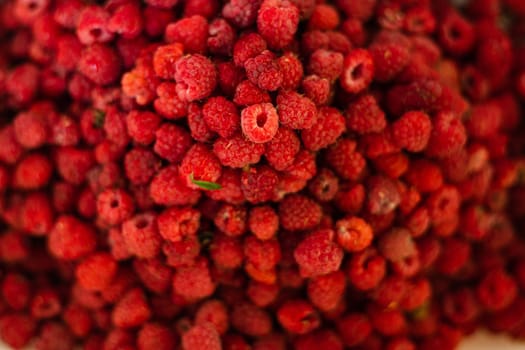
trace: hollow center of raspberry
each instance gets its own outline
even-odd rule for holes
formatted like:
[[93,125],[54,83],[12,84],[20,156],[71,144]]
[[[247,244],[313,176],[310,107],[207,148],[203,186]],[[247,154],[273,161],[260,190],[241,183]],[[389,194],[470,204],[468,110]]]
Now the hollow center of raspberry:
[[257,115],[256,120],[257,126],[261,128],[265,125],[267,121],[267,117],[266,113],[259,113],[261,114]]
[[116,208],[120,205],[119,204],[118,200],[114,199],[110,202],[110,207],[112,208]]
[[101,36],[102,34],[102,30],[99,28],[94,28],[90,30],[90,34],[93,38],[97,38]]
[[357,80],[361,78],[363,74],[363,66],[362,64],[358,64],[352,71],[351,73],[351,77],[353,80]]
[[37,9],[38,7],[38,3],[34,1],[32,1],[27,4],[27,8],[29,11],[33,11]]
[[459,29],[454,26],[451,26],[449,30],[449,37],[454,40],[456,40],[460,38],[461,37],[461,33]]
[[135,223],[135,227],[138,229],[143,229],[148,226],[148,221],[145,219],[140,219]]

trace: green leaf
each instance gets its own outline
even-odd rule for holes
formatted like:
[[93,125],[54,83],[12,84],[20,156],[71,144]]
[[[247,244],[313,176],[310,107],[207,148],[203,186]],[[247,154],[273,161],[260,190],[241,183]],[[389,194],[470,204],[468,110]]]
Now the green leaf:
[[102,128],[104,124],[105,118],[105,112],[101,110],[97,109],[94,109],[93,114],[93,125],[97,128]]
[[193,174],[192,172],[189,176],[192,183],[203,189],[208,190],[217,190],[222,188],[222,186],[220,184],[212,182],[207,181],[199,180],[194,179]]

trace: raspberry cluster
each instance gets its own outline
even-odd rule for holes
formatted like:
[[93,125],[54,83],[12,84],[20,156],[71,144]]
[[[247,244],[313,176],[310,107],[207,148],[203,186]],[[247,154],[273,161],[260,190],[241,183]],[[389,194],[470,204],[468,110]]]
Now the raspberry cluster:
[[472,0],[454,4],[446,0],[0,0],[0,313],[0,340],[17,350],[32,342],[36,350],[286,350],[380,350],[449,350],[479,327],[525,339],[525,151],[523,113],[525,98],[525,2],[518,0]]

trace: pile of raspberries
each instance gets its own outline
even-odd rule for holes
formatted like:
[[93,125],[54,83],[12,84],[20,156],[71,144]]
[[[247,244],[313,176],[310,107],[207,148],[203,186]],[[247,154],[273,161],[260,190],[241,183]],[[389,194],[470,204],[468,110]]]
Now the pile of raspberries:
[[3,0],[0,9],[0,340],[15,349],[81,350],[451,350],[480,327],[525,339],[525,1],[517,0],[329,0]]

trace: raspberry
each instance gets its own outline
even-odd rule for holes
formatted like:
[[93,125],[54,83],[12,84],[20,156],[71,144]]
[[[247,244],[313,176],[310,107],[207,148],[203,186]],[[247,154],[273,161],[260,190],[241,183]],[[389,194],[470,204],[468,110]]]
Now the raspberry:
[[9,273],[4,276],[1,286],[1,290],[2,296],[5,302],[8,306],[14,310],[20,311],[24,309],[28,306],[31,296],[31,290],[30,292],[31,284],[23,275],[15,273]]
[[174,44],[159,46],[155,51],[153,57],[153,67],[155,72],[158,77],[165,79],[173,79],[175,72],[174,68],[177,60],[182,57],[184,48],[181,43],[174,43]]
[[343,251],[332,240],[334,236],[334,232],[330,230],[321,230],[317,231],[314,231],[301,241],[294,251],[294,257],[300,269],[301,275],[307,277],[313,277],[330,273],[338,270],[342,261],[343,255]]
[[223,302],[219,300],[215,299],[210,299],[202,304],[197,311],[195,315],[195,324],[200,325],[208,324],[212,324],[215,328],[219,334],[223,335],[227,331],[229,326],[229,322],[227,309]]
[[50,251],[56,258],[66,260],[75,260],[84,256],[85,256],[95,250],[96,246],[96,234],[92,227],[71,216],[63,215],[56,219],[55,223],[48,236],[48,248]]
[[431,136],[432,130],[432,124],[429,116],[422,112],[407,112],[392,124],[392,131],[393,139],[397,146],[404,148],[408,151],[413,152],[419,152],[425,149]]
[[[199,240],[197,236],[187,236],[182,240],[175,242],[168,241],[164,242],[162,249],[167,258],[166,261],[166,265],[178,268],[182,266],[190,266],[194,264],[196,259],[200,253],[201,247]],[[168,289],[170,284],[168,280],[171,274],[166,274],[162,280],[156,282],[150,279],[149,288],[161,288],[164,290]]]
[[183,159],[179,168],[179,175],[186,183],[189,188],[196,189],[202,188],[197,181],[202,181],[214,183],[218,180],[221,174],[221,165],[219,161],[209,148],[202,144],[195,144],[187,151]]
[[311,194],[317,201],[324,202],[328,202],[332,200],[336,196],[339,191],[339,182],[337,176],[333,172],[325,168],[321,168],[318,172],[316,176],[309,182],[308,187]]
[[368,198],[366,206],[369,212],[374,215],[383,215],[391,212],[397,208],[401,201],[401,197],[395,182],[388,178],[381,176],[373,176],[368,183]]
[[276,300],[279,293],[279,284],[268,284],[255,281],[251,280],[246,293],[249,299],[256,305],[260,307],[265,307],[271,304]]
[[481,281],[476,290],[478,300],[487,310],[492,311],[501,310],[510,305],[516,297],[517,293],[517,287],[513,278],[504,271],[495,269],[488,272]]
[[344,57],[341,53],[321,48],[314,51],[311,55],[308,62],[307,69],[308,73],[312,75],[316,75],[322,78],[324,78],[332,82],[339,78],[343,72],[344,68]]
[[231,315],[231,322],[233,327],[242,333],[251,336],[262,336],[270,333],[272,329],[272,320],[266,310],[244,301],[234,303]]
[[238,84],[235,90],[235,94],[233,100],[237,105],[242,106],[247,106],[262,103],[268,103],[272,101],[268,93],[258,87],[253,83],[248,80],[244,80]]
[[344,138],[328,148],[326,155],[326,159],[329,165],[342,179],[351,180],[358,180],[364,173],[366,166],[366,162],[364,158],[360,153],[356,151],[356,143],[350,139]]
[[303,230],[315,228],[320,223],[322,211],[320,206],[314,201],[305,196],[296,194],[292,194],[285,197],[279,204],[279,220],[282,227],[288,230]]
[[0,160],[8,164],[12,164],[16,163],[23,153],[23,149],[16,139],[14,128],[12,125],[4,127],[0,130]]
[[240,118],[235,105],[230,101],[223,97],[212,97],[207,100],[202,109],[202,115],[204,121],[210,130],[218,133],[221,137],[228,138],[234,135],[238,131]]
[[397,43],[379,43],[381,44],[376,44],[371,47],[370,52],[373,60],[374,70],[374,80],[381,82],[385,82],[393,80],[406,66],[409,62],[410,58],[410,54],[407,48]]
[[28,343],[35,334],[37,326],[35,320],[25,313],[12,313],[3,314],[0,318],[0,336],[3,341],[14,348],[22,348]]
[[301,37],[301,48],[303,53],[310,55],[315,51],[321,49],[327,49],[329,45],[329,38],[327,33],[323,31],[319,30],[311,30],[313,31],[308,31],[304,33]]
[[160,252],[161,238],[158,232],[155,215],[151,213],[141,213],[122,223],[122,237],[129,252],[139,257],[146,258],[153,258]]
[[291,52],[285,52],[282,56],[278,58],[278,63],[283,76],[281,88],[285,90],[296,90],[300,83],[303,77],[303,67],[301,62],[295,54]]
[[[207,44],[209,49],[211,53],[219,55],[223,55],[228,56],[232,54],[235,38],[236,40],[236,34],[234,30],[226,20],[222,19],[215,19],[210,23],[209,30],[209,36],[207,40]],[[196,1],[203,1],[201,0],[193,0]]]
[[460,204],[461,199],[458,190],[454,186],[448,185],[444,185],[438,190],[433,192],[427,199],[426,206],[429,212],[431,220],[435,223],[443,222],[457,214]]
[[265,145],[265,156],[270,165],[277,170],[284,170],[292,164],[300,148],[300,141],[294,131],[284,127],[280,127],[272,140]]
[[254,207],[250,210],[248,220],[248,225],[250,230],[258,239],[263,240],[271,239],[277,232],[279,225],[279,218],[273,209],[269,206],[257,206],[259,207]]
[[358,313],[350,313],[339,319],[336,325],[342,340],[346,346],[353,346],[357,345],[361,343],[368,337],[372,330],[370,322],[366,315]]
[[176,88],[178,97],[183,101],[193,101],[202,99],[210,95],[215,88],[217,83],[217,75],[216,68],[210,60],[204,56],[197,54],[182,56],[175,64],[175,81],[178,83]]
[[77,267],[75,273],[79,284],[84,288],[88,290],[103,290],[112,282],[113,278],[116,274],[117,268],[117,264],[111,255],[107,253],[94,253],[84,259]]
[[311,30],[319,29],[317,30],[333,30],[337,28],[339,24],[340,20],[337,10],[334,6],[324,4],[320,4],[315,6],[308,20],[308,28]]
[[472,25],[456,11],[452,10],[448,10],[444,17],[437,26],[438,38],[440,43],[444,50],[455,56],[461,56],[466,54],[472,49],[476,39],[475,31]]
[[173,279],[173,291],[188,301],[209,297],[213,293],[216,287],[214,282],[211,276],[207,260],[201,257],[193,266],[181,267],[175,271]]
[[157,224],[160,235],[167,240],[176,242],[181,240],[188,236],[194,236],[199,228],[200,213],[190,208],[181,208],[173,207],[168,209],[167,209],[157,217]]
[[49,350],[53,349],[60,350],[64,350],[71,349],[74,345],[74,340],[72,335],[68,329],[63,324],[56,322],[51,321],[43,324],[37,337],[35,343],[35,348],[45,350]]
[[153,149],[156,154],[172,163],[176,163],[180,162],[191,147],[192,141],[190,134],[183,128],[177,125],[169,123],[164,123],[155,131],[155,143]]
[[188,110],[188,106],[187,101],[181,100],[178,94],[177,85],[173,83],[165,82],[159,84],[156,89],[156,95],[158,96],[154,101],[154,105],[155,111],[163,117],[167,119],[179,119],[187,115]]
[[51,163],[47,157],[38,153],[32,153],[34,154],[29,154],[20,160],[13,172],[12,177],[12,186],[15,188],[29,190],[41,188],[47,185],[51,178],[53,169]]
[[138,5],[130,3],[131,4],[123,4],[117,7],[114,11],[112,15],[107,24],[107,29],[111,32],[115,33],[120,34],[122,38],[128,39],[132,39],[137,37],[142,32],[143,26],[141,11],[141,9]]
[[277,49],[281,49],[290,44],[298,28],[299,20],[299,11],[296,6],[287,1],[279,0],[264,0],[257,14],[257,27],[258,31],[267,42],[270,47]]
[[25,105],[32,101],[36,94],[39,86],[39,80],[40,70],[35,65],[28,63],[22,64],[11,70],[5,79],[5,90],[13,99],[15,104],[20,105]]
[[207,19],[199,15],[194,15],[194,16],[183,18],[175,22],[168,25],[165,30],[165,38],[166,42],[171,43],[177,42],[182,44],[186,52],[193,54],[204,54],[207,48],[208,28],[208,24]]
[[124,167],[126,176],[131,183],[138,185],[142,185],[147,184],[154,175],[160,168],[160,161],[154,154],[154,153],[144,148],[138,148],[138,147],[130,150],[126,155],[124,159]]
[[278,63],[273,54],[268,50],[266,50],[261,53],[251,58],[246,59],[244,66],[247,78],[254,84],[263,90],[272,91],[276,90],[281,86],[283,79],[283,74]]
[[313,151],[317,151],[334,143],[345,130],[345,119],[337,109],[330,107],[323,107],[319,109],[317,121],[312,127],[301,131],[301,138],[305,147],[309,150]]
[[401,228],[393,228],[388,232],[382,235],[379,241],[379,249],[382,254],[387,260],[395,262],[407,259],[416,254],[416,248],[413,241],[409,231],[405,229]]
[[322,311],[328,312],[333,310],[340,304],[343,299],[346,286],[345,274],[341,271],[337,271],[332,273],[325,275],[312,278],[308,283],[307,290],[308,296],[313,305]]
[[343,64],[343,68],[340,79],[340,86],[346,91],[350,93],[357,93],[367,88],[371,82],[375,71],[374,62],[371,54],[367,50],[361,49],[355,49],[345,56]]
[[216,235],[211,243],[209,248],[210,256],[216,266],[220,268],[227,269],[232,269],[240,267],[244,259],[243,248],[240,242],[237,238],[224,235]]
[[246,228],[246,218],[247,214],[245,208],[240,206],[235,206],[228,204],[223,204],[217,211],[214,218],[214,222],[217,228],[221,230],[224,233],[229,236],[237,236],[241,235],[245,232]]
[[123,190],[119,189],[114,190],[108,189],[98,195],[97,200],[97,211],[101,219],[110,225],[115,225],[120,223],[129,218],[133,214],[134,206],[132,197]]
[[331,90],[330,83],[328,79],[322,78],[316,75],[309,75],[303,79],[302,84],[302,88],[306,97],[313,101],[317,105],[323,105],[329,102]]
[[409,184],[413,185],[418,191],[423,193],[437,191],[443,184],[443,176],[441,170],[438,165],[432,162],[425,160],[416,160],[411,163],[407,173],[405,174],[405,178]]
[[384,309],[374,305],[369,308],[368,314],[372,325],[379,333],[389,336],[397,335],[403,332],[406,325],[405,317],[399,310],[391,309]]
[[257,16],[257,12],[263,0],[232,0],[225,4],[222,10],[222,15],[236,26],[240,28],[244,28],[250,26],[256,22]]
[[101,44],[94,44],[89,46],[82,51],[78,64],[78,69],[82,74],[95,83],[99,85],[107,85],[116,81],[119,76],[121,65],[120,58],[114,50],[108,46]]
[[177,339],[173,331],[169,327],[159,323],[151,322],[144,324],[138,332],[137,337],[137,348],[143,350],[167,350],[171,349],[175,347],[177,343]]
[[133,267],[139,278],[141,280],[145,287],[154,292],[158,293],[162,293],[168,290],[170,286],[172,277],[172,270],[158,259],[142,260],[137,259],[133,261]]
[[441,107],[439,103],[443,103],[444,98],[444,87],[438,82],[432,79],[425,78],[421,78],[408,84],[398,85],[393,86],[388,92],[386,98],[386,104],[390,112],[395,115],[401,115],[404,113],[415,110],[421,110],[425,112],[432,112]]
[[384,258],[378,254],[376,250],[372,248],[369,248],[352,256],[348,264],[347,270],[350,281],[355,287],[361,290],[369,290],[374,288],[378,285],[385,275],[386,271],[386,263]]
[[441,253],[438,258],[436,262],[437,270],[443,274],[450,275],[455,274],[463,268],[469,258],[471,254],[471,248],[469,244],[465,241],[461,239],[452,238],[448,238],[443,241],[442,246],[440,250]]
[[123,295],[115,306],[112,313],[112,321],[115,326],[122,328],[131,328],[142,324],[151,317],[151,311],[146,298],[143,292],[140,288],[134,288],[129,290]]
[[[268,48],[265,40],[257,33],[249,33],[240,37],[235,44],[233,50],[233,60],[236,66],[244,67],[245,63],[248,59],[253,58],[259,55]],[[228,6],[226,4],[225,8]]]
[[208,127],[205,122],[202,115],[202,109],[197,103],[193,103],[188,106],[187,116],[188,124],[192,138],[197,141],[202,142],[206,142],[211,140],[213,136],[212,131]]
[[19,144],[26,148],[31,149],[37,148],[43,146],[48,139],[49,135],[48,126],[45,119],[35,113],[28,112],[24,113],[19,113],[13,121],[15,137]]
[[277,108],[279,115],[279,119],[280,123],[293,129],[309,129],[314,125],[317,119],[317,110],[315,104],[310,99],[292,91],[281,91],[277,97]]
[[362,94],[355,100],[349,104],[345,112],[346,122],[347,128],[360,134],[379,132],[383,131],[386,126],[386,120],[384,112],[380,108],[375,97],[370,94]]
[[303,300],[298,299],[296,300],[289,300],[280,307],[277,312],[277,317],[279,322],[284,329],[291,333],[298,334],[306,334],[319,327],[320,322],[319,317],[311,304]]
[[195,349],[196,350],[203,350],[207,349],[214,350],[218,350],[222,349],[220,335],[211,323],[201,323],[203,324],[198,324],[192,327],[186,332],[182,335],[182,348],[185,350]]
[[480,312],[480,309],[473,291],[466,288],[461,289],[450,293],[444,296],[443,303],[443,311],[447,317],[453,322],[457,324],[463,324],[474,321],[478,316]]
[[278,130],[279,117],[275,108],[269,103],[261,103],[244,108],[241,113],[241,126],[243,133],[247,139],[255,143],[265,143],[273,139]]
[[258,163],[262,154],[264,153],[264,149],[263,145],[252,142],[246,139],[242,135],[238,134],[230,138],[220,138],[216,140],[213,146],[213,151],[214,153],[220,161],[222,165],[238,168],[243,168],[248,165]]
[[95,43],[102,43],[109,42],[113,37],[113,33],[108,30],[108,23],[110,19],[110,15],[104,8],[97,6],[86,6],[78,15],[78,21],[76,24],[76,34],[81,43],[85,45],[91,45]]
[[366,221],[358,217],[347,217],[336,222],[335,229],[338,243],[347,251],[351,252],[362,251],[370,245],[374,235],[371,227]]

